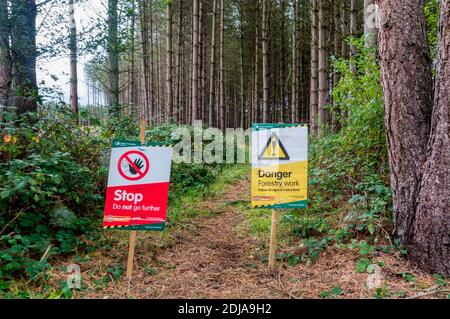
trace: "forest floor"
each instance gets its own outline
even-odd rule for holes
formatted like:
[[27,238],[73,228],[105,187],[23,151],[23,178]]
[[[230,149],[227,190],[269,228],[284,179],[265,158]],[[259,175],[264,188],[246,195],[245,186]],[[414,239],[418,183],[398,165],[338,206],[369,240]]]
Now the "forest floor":
[[[249,177],[247,176],[236,183],[229,185],[220,193],[209,199],[195,204],[201,216],[169,228],[170,237],[152,233],[139,233],[132,281],[128,280],[124,273],[128,249],[128,232],[111,232],[109,236],[110,245],[85,257],[75,257],[54,268],[49,282],[59,283],[67,277],[65,267],[72,263],[80,264],[82,275],[82,289],[74,294],[75,298],[344,298],[426,298],[447,297],[448,293],[436,284],[436,278],[413,267],[403,258],[395,254],[377,253],[376,261],[383,264],[379,288],[367,289],[367,283],[371,275],[367,273],[356,273],[355,266],[359,256],[356,251],[331,246],[321,253],[317,261],[292,265],[280,257],[276,273],[269,273],[267,264],[268,236],[251,234],[246,214],[235,204],[243,202],[250,196]],[[305,247],[283,239],[279,232],[279,256],[288,253],[301,254]],[[413,275],[414,281],[409,280],[405,274]]]

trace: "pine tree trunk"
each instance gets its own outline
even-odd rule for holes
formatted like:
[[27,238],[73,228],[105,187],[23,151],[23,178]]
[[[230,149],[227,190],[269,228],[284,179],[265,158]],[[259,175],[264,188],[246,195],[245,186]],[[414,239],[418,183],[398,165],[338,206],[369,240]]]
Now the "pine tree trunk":
[[148,118],[151,119],[155,116],[155,104],[154,73],[154,64],[153,41],[153,0],[149,0],[149,4],[148,5],[150,10],[149,15],[149,35],[150,39],[149,44],[149,68],[148,72],[149,76],[149,87],[150,91],[149,106],[149,113]]
[[[12,67],[12,63],[10,51],[10,44],[9,42],[10,36],[9,19],[7,7],[7,0],[0,0],[0,113],[3,108],[9,105],[9,97],[11,93]],[[1,114],[0,119],[1,121]]]
[[257,123],[259,120],[259,30],[258,26],[259,22],[259,0],[256,0],[255,3],[256,10],[255,11],[255,45],[254,68],[254,83],[253,100],[252,111],[253,123]]
[[109,99],[110,107],[115,107],[119,105],[119,64],[118,31],[118,11],[117,13],[118,0],[108,0],[108,28],[107,51],[108,55],[109,75]]
[[[339,0],[334,0],[334,55],[338,58],[342,58],[342,46],[341,21],[341,5]],[[337,103],[333,102],[334,105],[332,115],[332,132],[337,132],[339,129],[339,120],[340,112]],[[335,70],[333,70],[333,86],[336,87],[340,80],[339,73]]]
[[224,34],[225,30],[224,23],[224,0],[221,0],[220,17],[220,43],[219,48],[220,46],[219,61],[220,67],[219,74],[219,89],[220,93],[219,102],[219,114],[220,128],[223,132],[225,129],[225,119],[226,115],[225,112],[225,108],[224,73]]
[[292,87],[291,110],[291,123],[295,123],[297,120],[298,100],[297,96],[298,94],[298,87],[297,82],[298,78],[297,73],[298,68],[297,61],[298,63],[297,54],[298,50],[297,49],[298,41],[297,43],[298,38],[297,34],[298,28],[297,29],[298,19],[298,7],[297,0],[293,0],[293,26],[292,49]]
[[303,14],[303,10],[304,4],[300,0],[298,3],[297,13],[296,36],[296,49],[295,56],[297,69],[296,70],[296,99],[297,97],[294,123],[298,123],[302,122],[304,113],[303,102],[304,95],[303,88],[304,81],[303,78],[303,64],[302,60],[304,48],[304,43],[301,42],[301,36],[303,32],[304,28],[305,20]]
[[206,8],[203,1],[201,3],[201,21],[202,21],[200,29],[201,39],[201,48],[199,53],[200,69],[199,75],[200,79],[199,90],[199,95],[201,112],[200,112],[202,121],[207,118],[206,95],[206,59],[207,61],[206,54],[206,23],[207,25],[206,16]]
[[213,0],[212,11],[212,16],[211,39],[211,45],[210,68],[210,74],[209,97],[209,107],[208,105],[209,112],[208,123],[211,128],[214,124],[214,116],[215,94],[215,87],[216,65],[216,31],[217,9],[217,0]]
[[311,0],[311,53],[311,73],[310,96],[310,115],[311,129],[312,135],[316,136],[318,133],[318,100],[319,102],[318,87],[318,46],[318,0]]
[[346,12],[346,1],[344,0],[345,1],[341,1],[341,19],[340,23],[341,29],[341,49],[342,57],[346,58],[348,54],[346,42],[343,40],[347,39],[348,35],[347,28],[346,30],[347,24],[347,18],[348,16]]
[[148,16],[148,5],[147,0],[140,0],[140,30],[142,69],[141,76],[142,74],[141,87],[142,88],[141,97],[140,118],[143,119],[148,120],[147,116],[149,112],[149,89],[150,91],[149,84],[149,45]]
[[78,114],[78,90],[77,85],[78,87],[77,70],[77,36],[74,7],[74,0],[69,0],[69,7],[70,31],[69,39],[70,57],[70,90],[71,94],[70,98],[72,111],[74,114]]
[[202,97],[202,68],[203,64],[202,60],[203,44],[203,31],[202,33],[203,26],[202,28],[203,22],[203,0],[199,0],[199,24],[198,28],[199,32],[198,43],[198,94],[197,92],[198,100],[198,106],[197,110],[199,119],[202,119],[203,104]]
[[319,118],[319,135],[323,135],[327,127],[328,119],[327,111],[325,108],[327,104],[328,100],[328,65],[327,61],[328,57],[327,42],[327,35],[328,29],[326,12],[327,14],[326,5],[326,0],[319,0],[319,39],[318,43],[319,49],[318,71],[319,75],[319,82],[318,87],[319,96],[318,100]]
[[285,116],[286,106],[285,102],[286,92],[286,38],[285,34],[286,30],[285,26],[286,12],[286,7],[287,3],[286,0],[281,0],[281,28],[280,53],[281,57],[280,62],[280,82],[281,80],[280,87],[280,120],[283,124],[286,121]]
[[[358,16],[357,7],[357,0],[351,0],[350,17],[350,35],[353,37],[357,37],[357,14]],[[352,55],[353,57],[356,53],[354,45],[351,45],[350,50],[351,57]]]
[[182,37],[183,27],[182,29],[183,21],[183,0],[179,0],[178,3],[179,3],[177,23],[177,36],[176,59],[176,84],[175,103],[176,111],[174,115],[174,119],[176,123],[180,123],[181,100],[182,88],[182,66],[181,64],[183,60],[182,57]]
[[167,23],[166,30],[167,34],[166,39],[166,99],[167,121],[174,117],[173,94],[173,44],[173,5],[172,1],[166,1],[166,13]]
[[37,102],[36,98],[38,91],[36,80],[36,59],[37,55],[36,48],[36,23],[37,9],[35,0],[16,0],[11,2],[12,22],[11,20],[12,31],[11,41],[12,49],[11,47],[13,66],[12,72],[14,79],[12,89],[14,94],[12,103],[18,114],[37,111]]
[[268,31],[269,7],[268,0],[263,0],[262,27],[262,44],[263,66],[263,123],[268,123],[270,119],[269,98],[270,83],[269,55],[269,29]]
[[131,44],[130,53],[131,57],[130,59],[131,63],[130,78],[130,102],[133,118],[137,118],[138,108],[138,96],[136,88],[137,88],[136,70],[135,39],[136,28],[135,27],[136,21],[135,4],[135,0],[131,0]]
[[432,77],[424,14],[421,0],[379,0],[381,12],[380,49],[382,77],[385,105],[385,124],[387,132],[393,203],[395,237],[408,244],[411,239],[412,231],[423,168],[426,158],[427,143],[430,135],[430,128],[432,109]]
[[449,113],[450,95],[450,1],[445,0],[441,2],[440,37],[433,101],[433,84],[426,29],[426,23],[421,0],[379,0],[381,15],[379,38],[383,89],[385,98],[385,122],[388,139],[389,159],[391,171],[391,185],[393,192],[393,200],[395,235],[408,249],[410,257],[414,263],[431,272],[450,276],[450,181],[448,177],[450,169]]
[[243,3],[240,3],[239,9],[240,19],[240,64],[239,68],[240,82],[239,88],[240,108],[240,127],[244,129],[245,123],[245,100],[244,73],[244,32]]
[[[161,81],[160,70],[160,49],[159,51],[160,43],[160,36],[158,32],[154,32],[156,33],[155,46],[156,55],[155,60],[155,66],[156,70],[155,79],[155,92],[156,94],[154,110],[155,111],[153,115],[156,124],[160,124],[161,108],[161,95],[162,97],[160,86]],[[156,25],[156,29],[158,29],[157,27]]]
[[[443,0],[441,4],[441,15],[439,31],[440,42],[438,56],[437,75],[435,79],[435,92],[431,131],[431,136],[428,143],[428,159],[424,167],[422,181],[420,187],[419,202],[416,212],[409,249],[413,261],[430,272],[450,276],[450,180],[449,176],[450,168],[450,141],[449,137],[450,115],[450,0]],[[411,148],[416,146],[412,143]]]
[[192,110],[192,125],[198,118],[198,71],[199,67],[198,63],[199,49],[199,0],[193,0],[193,27],[192,64],[192,88],[191,86],[192,94],[191,92],[192,104],[191,106]]

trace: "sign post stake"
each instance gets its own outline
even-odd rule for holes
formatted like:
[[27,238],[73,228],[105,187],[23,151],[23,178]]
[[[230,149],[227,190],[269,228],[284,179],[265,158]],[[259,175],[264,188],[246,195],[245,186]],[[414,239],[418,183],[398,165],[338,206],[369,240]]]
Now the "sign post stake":
[[269,260],[269,271],[272,272],[275,270],[276,252],[276,247],[277,243],[276,239],[277,229],[278,215],[277,210],[273,209],[272,210],[271,230],[270,239]]
[[252,208],[272,209],[269,251],[269,272],[275,272],[277,240],[278,209],[307,208],[308,199],[307,195],[308,185],[308,129],[306,125],[290,124],[276,124],[263,123],[252,125],[252,191],[251,204]]
[[132,276],[133,268],[134,256],[136,240],[137,231],[131,231],[130,234],[129,250],[128,259],[126,277],[127,275],[128,280],[131,280]]
[[[136,243],[137,231],[131,231],[130,233],[129,250],[126,275],[129,281],[130,279],[131,281],[133,270],[134,256]],[[140,122],[140,141],[142,145],[144,145],[146,140],[145,134],[147,126],[147,123],[145,119],[146,118],[142,118]]]

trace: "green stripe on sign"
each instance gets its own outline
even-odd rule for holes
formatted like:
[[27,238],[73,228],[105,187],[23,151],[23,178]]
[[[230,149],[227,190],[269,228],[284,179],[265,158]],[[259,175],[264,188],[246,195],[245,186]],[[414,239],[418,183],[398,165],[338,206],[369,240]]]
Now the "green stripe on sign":
[[142,231],[163,231],[165,228],[165,223],[157,223],[159,224],[155,224],[141,225],[131,226],[120,228],[120,230]]
[[114,139],[112,142],[112,147],[115,148],[128,147],[137,146],[141,146],[141,142],[139,141],[134,141],[116,140]]
[[308,200],[304,200],[302,201],[298,201],[289,203],[277,204],[269,206],[262,207],[260,208],[267,209],[286,209],[303,208],[307,208],[308,202]]
[[267,130],[272,129],[281,128],[300,127],[305,127],[308,125],[302,124],[292,124],[274,123],[253,123],[252,125],[252,129],[255,131]]

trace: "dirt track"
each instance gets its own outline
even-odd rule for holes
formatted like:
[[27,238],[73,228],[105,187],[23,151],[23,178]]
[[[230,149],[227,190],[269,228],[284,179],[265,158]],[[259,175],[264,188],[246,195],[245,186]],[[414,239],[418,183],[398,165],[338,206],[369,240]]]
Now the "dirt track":
[[196,219],[184,230],[177,235],[177,244],[172,247],[161,250],[157,255],[155,265],[158,270],[158,274],[150,275],[137,265],[130,285],[125,277],[108,285],[108,287],[100,291],[100,295],[96,294],[96,298],[125,298],[131,296],[135,298],[285,298],[289,296],[279,288],[278,277],[267,273],[267,265],[252,255],[255,250],[259,248],[257,243],[248,238],[241,238],[236,231],[236,226],[242,222],[242,216],[233,206],[225,204],[242,198],[246,180],[229,188],[222,197],[208,203],[203,203],[203,208],[213,212],[214,216]]
[[[176,239],[171,246],[151,250],[144,244],[149,239],[141,241],[137,248],[133,278],[129,283],[123,274],[119,279],[114,279],[100,287],[95,282],[104,277],[107,267],[115,263],[126,265],[127,235],[115,243],[113,252],[100,252],[85,265],[83,279],[87,288],[80,292],[76,297],[87,298],[275,298],[320,298],[323,293],[338,287],[343,292],[338,295],[332,295],[333,298],[373,298],[376,291],[367,289],[366,284],[369,273],[355,273],[355,264],[359,257],[357,252],[346,249],[329,248],[323,252],[317,262],[310,264],[297,264],[294,268],[283,263],[278,263],[278,271],[272,275],[267,272],[267,263],[262,261],[267,254],[267,248],[263,239],[252,238],[249,234],[237,233],[237,226],[243,222],[244,216],[230,203],[245,200],[249,195],[248,179],[244,179],[229,187],[223,195],[201,203],[199,209],[209,212],[209,216],[192,220],[183,230],[176,230]],[[377,261],[384,264],[382,272],[385,298],[414,296],[427,287],[433,287],[434,278],[409,265],[405,260],[393,255],[388,255],[380,252],[375,257]],[[280,247],[279,252],[304,253],[304,247],[294,243],[291,247]],[[404,272],[412,273],[415,277],[414,287],[401,276]]]

